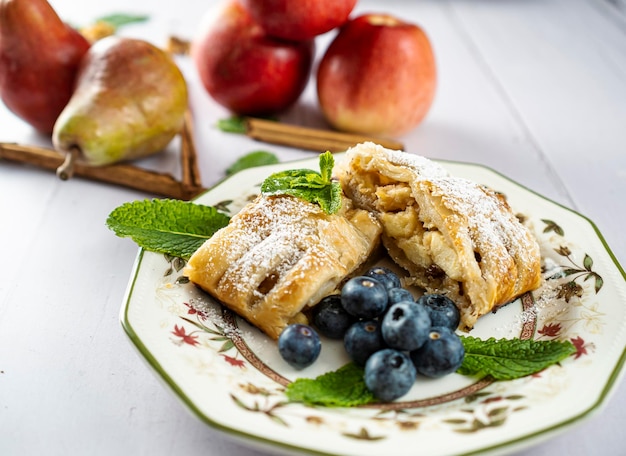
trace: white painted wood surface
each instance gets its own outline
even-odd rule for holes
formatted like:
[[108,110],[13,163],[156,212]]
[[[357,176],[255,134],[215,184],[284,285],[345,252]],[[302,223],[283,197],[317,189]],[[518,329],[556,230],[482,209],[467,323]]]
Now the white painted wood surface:
[[[118,315],[137,250],[133,242],[116,238],[103,224],[110,211],[122,203],[152,195],[80,179],[60,183],[51,172],[3,161],[0,165],[0,232],[2,259],[0,263],[0,455],[49,455],[170,454],[259,456],[269,454],[235,442],[207,426],[187,412],[140,359],[119,326]],[[433,41],[439,68],[439,85],[435,104],[424,124],[402,138],[409,151],[432,157],[483,163],[540,193],[586,215],[596,223],[618,260],[625,265],[626,187],[626,8],[622,0],[477,0],[361,1],[355,12],[387,11],[421,24]],[[170,33],[190,37],[211,2],[198,0],[81,2],[76,0],[52,0],[53,7],[71,23],[80,24],[112,12],[150,13],[150,22],[125,28],[123,34],[145,38],[161,45]],[[284,161],[312,155],[308,152],[256,143],[246,138],[220,133],[214,127],[215,121],[228,115],[201,90],[188,60],[180,63],[189,78],[204,185],[213,185],[237,157],[259,148],[274,151]],[[626,450],[626,385],[622,379],[605,407],[597,415],[562,434],[518,455],[585,454],[623,455]],[[35,134],[31,129],[0,106],[0,141],[49,145],[48,139]],[[314,126],[323,125],[311,83],[300,103],[286,115],[284,120]],[[175,143],[167,153],[145,162],[145,166],[179,174]],[[331,37],[331,33],[318,39],[318,51],[323,50]]]

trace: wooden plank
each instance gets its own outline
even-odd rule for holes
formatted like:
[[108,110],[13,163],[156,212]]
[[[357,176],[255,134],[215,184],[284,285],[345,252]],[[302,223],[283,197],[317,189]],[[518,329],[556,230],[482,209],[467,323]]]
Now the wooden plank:
[[547,0],[538,5],[534,2],[513,5],[509,2],[458,2],[450,5],[458,25],[472,41],[494,82],[498,86],[512,113],[538,148],[544,160],[561,182],[573,206],[596,221],[610,243],[622,252],[626,247],[626,241],[618,227],[626,225],[626,210],[609,210],[603,203],[606,195],[626,194],[626,57],[626,40],[624,32],[616,22],[599,13],[594,0]]

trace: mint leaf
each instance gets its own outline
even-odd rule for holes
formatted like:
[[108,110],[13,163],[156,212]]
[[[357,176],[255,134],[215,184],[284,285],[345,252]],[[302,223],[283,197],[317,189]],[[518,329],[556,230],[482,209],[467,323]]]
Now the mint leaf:
[[225,132],[232,133],[236,133],[243,134],[247,132],[246,118],[238,116],[233,116],[226,119],[222,119],[218,120],[217,125],[218,129]]
[[251,152],[241,157],[230,166],[226,171],[226,175],[229,176],[234,174],[244,169],[260,166],[275,164],[279,162],[278,158],[273,153],[259,150]]
[[334,166],[334,157],[330,152],[326,152],[320,155],[319,163],[321,172],[307,169],[297,169],[278,172],[266,178],[261,187],[262,194],[270,195],[276,195],[285,194],[298,197],[312,203],[318,204],[326,213],[331,214],[335,213],[341,208],[341,188],[339,183],[331,181],[332,175],[332,170]]
[[122,26],[134,23],[138,23],[147,21],[150,17],[146,15],[133,15],[121,13],[115,13],[117,14],[112,14],[98,18],[97,21],[105,22],[117,29]]
[[168,199],[154,199],[126,203],[113,210],[106,221],[107,226],[120,237],[131,237],[139,246],[148,250],[187,259],[209,238],[219,229],[227,225],[229,221],[229,217],[212,207],[183,201]]
[[334,156],[328,151],[320,155],[319,160],[320,173],[322,178],[324,182],[330,182],[332,178],[332,173],[334,166]]
[[491,338],[484,340],[467,336],[461,336],[465,350],[465,355],[462,365],[456,372],[463,375],[480,376],[489,375],[497,380],[508,380],[526,376],[540,371],[566,358],[577,351],[570,341],[542,341],[514,339],[499,339]]
[[272,194],[288,193],[291,190],[305,191],[307,190],[324,188],[326,184],[322,179],[321,175],[314,171],[306,169],[294,169],[292,170],[281,171],[271,175],[263,182],[261,190],[265,193]]
[[319,201],[318,203],[326,213],[333,214],[339,211],[341,207],[342,196],[342,192],[341,185],[337,182],[333,182],[327,190],[329,194],[323,201]]
[[[245,134],[248,132],[248,123],[247,118],[243,116],[234,115],[228,118],[218,120],[216,125],[218,129],[224,132],[232,133]],[[274,116],[262,116],[258,118],[270,121],[274,121],[278,122],[278,119]]]
[[286,389],[286,395],[291,402],[301,402],[311,405],[317,405],[343,407],[348,407],[366,404],[376,401],[373,395],[366,387],[363,376],[364,370],[351,362],[335,371],[323,374],[314,379],[301,378],[289,384]]
[[[490,375],[496,380],[509,380],[533,374],[568,357],[577,351],[570,341],[543,341],[512,339],[499,339],[491,338],[486,340],[460,335],[466,351],[463,363],[456,373],[463,375],[480,376]],[[365,384],[363,368],[351,363],[334,371],[323,374],[314,379],[300,378],[288,385],[285,392],[289,402],[302,402],[309,405],[348,407],[368,404],[377,401]]]

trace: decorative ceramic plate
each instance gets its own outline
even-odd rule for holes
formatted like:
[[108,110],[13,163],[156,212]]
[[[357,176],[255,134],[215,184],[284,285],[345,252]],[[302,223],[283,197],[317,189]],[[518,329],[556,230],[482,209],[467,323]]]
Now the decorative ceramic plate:
[[[539,289],[480,319],[471,334],[477,337],[555,339],[572,341],[577,350],[570,358],[535,375],[511,381],[492,382],[453,374],[441,379],[418,378],[410,392],[394,403],[354,408],[312,407],[286,401],[284,386],[298,377],[315,377],[349,362],[340,341],[323,341],[322,355],[313,366],[298,372],[281,360],[274,342],[197,289],[182,275],[183,260],[140,250],[121,313],[122,326],[141,354],[178,397],[205,423],[254,444],[285,451],[330,455],[380,455],[502,453],[514,451],[565,429],[599,409],[621,377],[626,356],[626,276],[591,221],[532,192],[489,169],[476,165],[442,162],[453,175],[469,178],[505,194],[515,211],[524,216],[540,242],[544,264],[544,285]],[[307,167],[317,169],[317,159],[245,170],[226,180],[196,200],[234,215],[257,192],[263,179],[276,170]]]

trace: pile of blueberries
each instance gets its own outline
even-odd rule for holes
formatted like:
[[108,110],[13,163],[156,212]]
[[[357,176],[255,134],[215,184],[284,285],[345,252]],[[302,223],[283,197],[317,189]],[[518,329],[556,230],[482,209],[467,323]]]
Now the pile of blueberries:
[[367,387],[377,399],[387,402],[398,398],[407,393],[414,383],[418,374],[428,377],[437,378],[456,371],[462,363],[465,353],[463,343],[455,331],[460,321],[459,311],[453,301],[441,294],[424,294],[416,300],[408,290],[402,287],[399,276],[388,268],[377,266],[367,271],[364,275],[353,278],[346,282],[340,293],[326,297],[314,308],[313,327],[301,324],[290,325],[282,332],[278,342],[279,352],[286,362],[299,369],[310,365],[320,356],[321,344],[318,332],[331,339],[342,339],[348,355],[355,364],[364,367],[364,379]]

